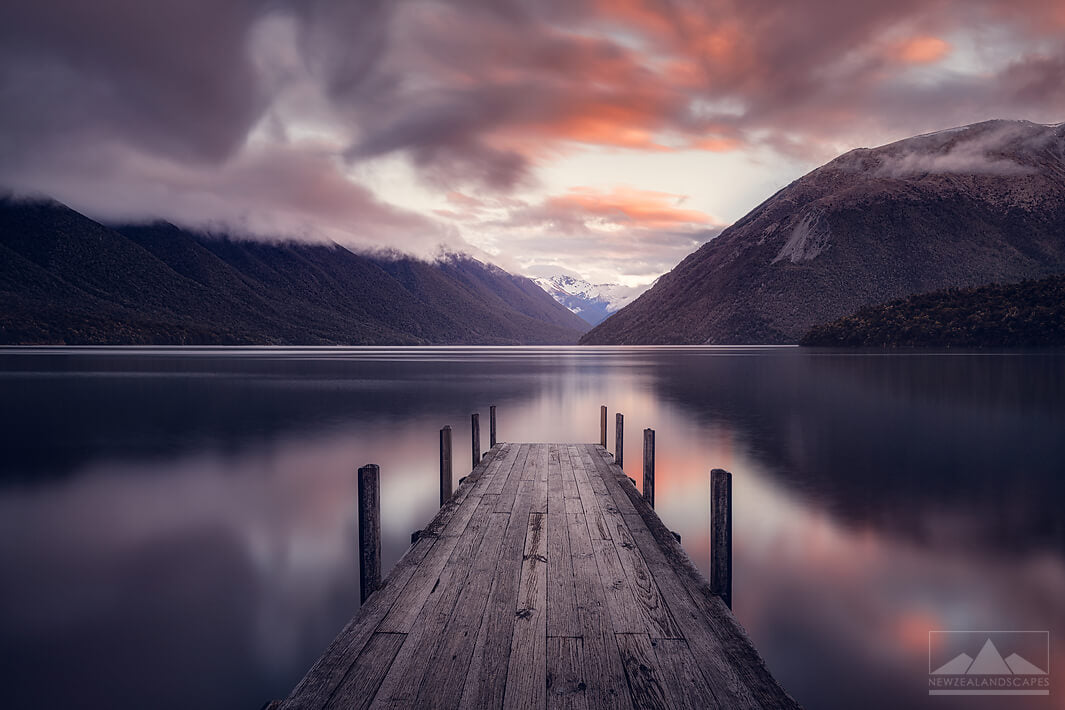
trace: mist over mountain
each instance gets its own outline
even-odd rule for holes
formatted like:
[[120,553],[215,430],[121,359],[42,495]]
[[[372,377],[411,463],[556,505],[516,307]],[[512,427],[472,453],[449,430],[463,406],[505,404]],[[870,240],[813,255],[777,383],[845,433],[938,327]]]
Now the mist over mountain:
[[110,228],[58,203],[0,200],[0,342],[12,344],[405,344],[562,344],[575,342],[588,325],[548,296],[530,280],[466,256],[452,255],[432,263],[402,256],[368,256],[334,245],[247,241],[189,232],[166,223]]
[[626,305],[644,289],[637,287],[628,287],[617,284],[592,284],[584,280],[563,274],[550,277],[537,277],[532,280],[558,302],[590,324],[596,325]]
[[995,120],[919,136],[872,149],[854,149],[788,185],[680,263],[639,298],[585,335],[582,344],[709,343],[795,343],[811,328],[856,312],[861,307],[938,289],[1016,282],[1065,272],[1065,125]]

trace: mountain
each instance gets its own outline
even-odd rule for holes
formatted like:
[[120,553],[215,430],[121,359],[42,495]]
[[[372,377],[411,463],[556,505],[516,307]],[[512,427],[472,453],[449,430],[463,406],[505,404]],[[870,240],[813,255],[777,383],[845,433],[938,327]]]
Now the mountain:
[[1047,126],[1018,121],[992,121],[911,138],[874,149],[854,149],[788,185],[688,257],[639,298],[585,335],[582,344],[678,343],[683,344],[796,343],[810,328],[856,312],[859,308],[937,289],[1015,282],[1065,272],[1065,124]]
[[594,285],[586,281],[566,275],[558,275],[548,278],[543,277],[532,279],[558,302],[590,324],[596,325],[631,301],[639,292],[639,288],[627,287],[616,284],[604,284]]
[[193,233],[168,224],[110,228],[56,202],[0,201],[0,343],[135,344],[572,344],[588,326],[528,280],[466,256],[451,255],[431,264],[408,257],[360,255],[336,245],[314,245],[289,242],[266,243]]
[[972,289],[950,289],[915,296],[861,309],[855,314],[812,329],[801,340],[801,345],[867,347],[901,346],[914,347],[1065,347],[1065,275],[1038,280],[1004,285],[994,284]]

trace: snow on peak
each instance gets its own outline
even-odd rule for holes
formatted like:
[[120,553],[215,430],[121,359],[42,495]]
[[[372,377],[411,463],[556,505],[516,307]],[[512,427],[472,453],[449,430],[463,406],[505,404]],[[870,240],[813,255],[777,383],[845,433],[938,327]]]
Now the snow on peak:
[[582,279],[563,274],[547,277],[541,277],[532,279],[557,301],[588,322],[595,325],[633,300],[643,289],[623,286],[618,284],[592,284]]

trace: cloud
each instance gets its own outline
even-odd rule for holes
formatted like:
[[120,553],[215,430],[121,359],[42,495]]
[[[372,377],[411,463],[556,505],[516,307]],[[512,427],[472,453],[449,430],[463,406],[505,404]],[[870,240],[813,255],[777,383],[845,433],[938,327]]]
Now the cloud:
[[899,43],[896,48],[898,58],[905,62],[916,64],[925,64],[940,61],[950,53],[951,49],[950,43],[938,37],[925,35],[909,38]]
[[447,214],[469,231],[506,234],[506,249],[516,268],[524,272],[535,266],[535,272],[569,273],[578,264],[581,276],[597,282],[619,281],[629,285],[646,285],[721,231],[724,226],[710,215],[684,206],[685,196],[618,186],[605,190],[587,187],[575,187],[566,192],[530,202],[508,198],[497,200],[478,199],[459,193],[448,197],[456,209]]
[[[426,257],[435,255],[443,244],[453,250],[477,252],[452,229],[418,214],[379,201],[370,190],[347,177],[341,161],[324,151],[315,153],[302,146],[263,145],[243,150],[239,156],[209,172],[163,159],[150,158],[127,148],[113,146],[66,157],[62,171],[43,169],[22,174],[20,193],[51,196],[108,223],[162,219],[196,229],[271,239],[295,239],[317,242],[335,242],[364,250],[395,249]],[[84,184],[91,182],[94,190],[87,200],[84,194]],[[0,168],[0,181],[8,177]]]
[[879,151],[885,155],[873,174],[879,177],[899,178],[926,173],[980,175],[1023,175],[1037,172],[1035,167],[1019,163],[1011,156],[1038,154],[1039,149],[1050,147],[1048,133],[1029,122],[1003,122],[994,124],[947,130],[906,142],[907,148],[888,146]]
[[[831,0],[473,0],[389,2],[385,0],[9,0],[0,7],[0,180],[8,189],[50,191],[93,214],[176,218],[190,224],[228,224],[260,234],[283,232],[424,251],[433,243],[462,244],[461,233],[498,255],[533,263],[534,252],[595,260],[606,252],[611,268],[635,280],[669,268],[717,227],[711,219],[656,193],[543,183],[545,168],[576,154],[621,155],[704,153],[708,167],[740,155],[764,160],[767,173],[781,154],[811,167],[846,149],[999,116],[1050,122],[1065,119],[1065,10],[1054,0],[897,0],[889,4]],[[990,163],[975,149],[959,149],[924,162],[902,160],[892,170],[959,170]],[[393,163],[409,171],[401,180],[381,166]],[[449,193],[481,201],[479,206],[450,200]],[[689,192],[714,189],[699,179]]]

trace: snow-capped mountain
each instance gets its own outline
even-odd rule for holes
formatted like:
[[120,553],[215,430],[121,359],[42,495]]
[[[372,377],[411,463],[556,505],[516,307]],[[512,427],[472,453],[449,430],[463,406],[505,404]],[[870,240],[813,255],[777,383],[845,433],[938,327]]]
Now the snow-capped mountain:
[[628,287],[617,284],[592,284],[584,280],[566,275],[558,275],[548,278],[538,278],[532,279],[558,302],[589,323],[595,325],[601,322],[613,313],[626,305],[644,290],[638,287]]
[[809,329],[854,313],[861,308],[943,289],[1014,283],[1065,272],[1065,126],[995,120],[918,136],[875,148],[854,149],[789,184],[682,261],[643,296],[582,337],[583,344],[785,344],[798,342]]

